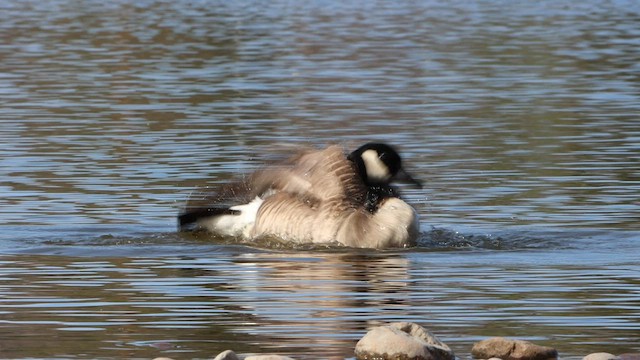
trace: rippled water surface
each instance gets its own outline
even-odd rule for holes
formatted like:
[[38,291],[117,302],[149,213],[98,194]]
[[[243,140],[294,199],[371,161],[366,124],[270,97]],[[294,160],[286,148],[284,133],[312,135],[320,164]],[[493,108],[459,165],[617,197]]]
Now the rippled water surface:
[[[0,1],[0,358],[208,358],[229,347],[242,354],[275,352],[301,358],[352,358],[354,343],[373,325],[394,321],[416,321],[437,334],[463,358],[468,357],[472,343],[491,335],[510,336],[556,347],[563,358],[578,358],[592,351],[640,352],[640,7],[633,1],[536,2],[517,5],[509,1],[447,2],[349,2],[61,1]],[[412,175],[425,181],[425,190],[402,189],[420,214],[423,232],[417,248],[392,252],[296,247],[268,243],[245,244],[175,233],[175,215],[194,186],[214,186],[257,167],[270,156],[291,151],[292,144],[321,145],[335,141],[350,149],[372,139],[400,146]]]

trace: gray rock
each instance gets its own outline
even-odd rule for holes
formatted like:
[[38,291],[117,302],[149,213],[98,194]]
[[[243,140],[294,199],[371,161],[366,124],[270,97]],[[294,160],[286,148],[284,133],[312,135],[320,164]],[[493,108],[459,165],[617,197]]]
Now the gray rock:
[[640,360],[640,353],[622,353],[624,354],[620,354],[619,357],[622,360]]
[[583,357],[583,360],[620,360],[620,357],[617,356],[609,353],[604,352],[600,352],[598,353],[593,353]]
[[254,356],[249,356],[244,359],[245,360],[295,360],[291,358],[286,356],[274,355],[252,355]]
[[239,359],[235,353],[231,350],[226,350],[217,355],[214,359],[215,360],[239,360]]
[[549,347],[537,345],[526,341],[518,340],[512,340],[500,337],[488,338],[473,345],[472,352],[473,357],[477,359],[487,359],[495,357],[505,360],[538,360],[557,359],[558,354],[556,349]]
[[357,344],[355,350],[356,358],[360,360],[367,359],[383,359],[448,360],[454,360],[455,356],[452,350],[435,336],[422,327],[414,323],[404,322],[397,322],[385,326],[381,326],[371,329]]

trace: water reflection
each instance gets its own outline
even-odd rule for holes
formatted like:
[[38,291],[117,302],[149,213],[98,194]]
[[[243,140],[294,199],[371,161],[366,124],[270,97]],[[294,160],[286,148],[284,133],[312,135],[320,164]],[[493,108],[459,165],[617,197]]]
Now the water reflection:
[[[235,298],[264,320],[255,327],[245,330],[254,333],[287,338],[286,344],[312,344],[316,347],[327,341],[332,346],[336,346],[335,339],[313,336],[319,332],[345,339],[340,346],[346,348],[353,346],[353,340],[370,325],[382,321],[391,315],[404,318],[410,306],[409,261],[401,256],[380,256],[368,254],[331,255],[322,257],[294,258],[285,254],[241,257],[238,261],[242,269],[259,269],[241,273],[249,275],[237,284],[239,290],[248,293],[248,298]],[[295,332],[281,330],[292,327],[296,328]]]
[[[526,333],[526,337],[557,346],[565,358],[601,349],[603,340],[610,350],[628,351],[638,339],[631,335],[639,329],[640,319],[635,312],[639,281],[637,264],[622,262],[617,265],[578,266],[574,265],[542,265],[532,269],[526,261],[535,261],[535,255],[523,255],[521,264],[509,263],[501,253],[435,255],[428,257],[415,253],[276,253],[229,248],[214,257],[199,256],[147,258],[2,257],[0,275],[3,279],[0,328],[4,355],[9,357],[36,356],[46,357],[84,354],[89,358],[121,353],[129,357],[149,357],[179,353],[191,357],[206,357],[230,347],[247,353],[276,351],[306,358],[338,356],[351,358],[354,344],[370,326],[400,319],[422,323],[448,342],[460,356],[468,353],[473,342],[486,336]],[[35,337],[42,339],[37,350],[29,346]]]

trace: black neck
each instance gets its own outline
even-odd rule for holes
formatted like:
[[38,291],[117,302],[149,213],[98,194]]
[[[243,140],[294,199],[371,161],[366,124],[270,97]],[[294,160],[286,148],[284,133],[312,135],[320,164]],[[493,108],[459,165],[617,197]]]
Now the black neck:
[[371,213],[375,213],[377,210],[379,205],[385,198],[394,197],[398,197],[399,195],[396,189],[387,183],[371,183],[368,178],[366,171],[366,167],[361,156],[361,151],[356,151],[348,156],[347,158],[354,163],[357,173],[367,188],[367,192],[365,200],[365,208]]
[[379,205],[384,199],[392,197],[398,197],[399,195],[396,189],[389,185],[378,185],[374,186],[368,186],[367,191],[367,195],[365,201],[365,208],[371,213],[375,213],[377,210]]
[[369,186],[367,178],[366,168],[363,160],[360,153],[356,151],[348,155],[347,158],[349,160],[354,164],[359,176],[365,184],[365,185]]

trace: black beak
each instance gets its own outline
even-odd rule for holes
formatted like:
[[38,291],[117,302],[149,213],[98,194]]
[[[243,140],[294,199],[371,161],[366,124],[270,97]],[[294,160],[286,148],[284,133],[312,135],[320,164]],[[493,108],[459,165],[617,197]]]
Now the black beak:
[[393,180],[415,186],[417,188],[422,189],[423,187],[422,183],[414,178],[402,168],[400,168],[396,175],[393,178]]

